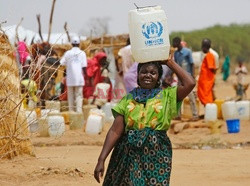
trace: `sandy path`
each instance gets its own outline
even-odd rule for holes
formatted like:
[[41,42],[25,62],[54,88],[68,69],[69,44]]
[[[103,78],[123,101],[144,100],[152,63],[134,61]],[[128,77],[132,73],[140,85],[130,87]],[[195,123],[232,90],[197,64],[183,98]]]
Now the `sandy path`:
[[[98,155],[101,149],[99,146],[63,146],[59,147],[39,147],[35,148],[36,158],[32,157],[24,157],[15,159],[11,161],[0,161],[1,166],[0,171],[0,185],[87,185],[100,185],[93,179],[93,170],[95,166]],[[237,186],[240,185],[249,185],[250,181],[250,163],[249,159],[250,155],[250,149],[230,149],[198,150],[182,150],[174,149],[173,158],[173,167],[171,181],[171,186],[188,185],[192,186],[197,185],[212,186],[233,185]],[[65,170],[73,170],[77,168],[82,174],[67,173]]]

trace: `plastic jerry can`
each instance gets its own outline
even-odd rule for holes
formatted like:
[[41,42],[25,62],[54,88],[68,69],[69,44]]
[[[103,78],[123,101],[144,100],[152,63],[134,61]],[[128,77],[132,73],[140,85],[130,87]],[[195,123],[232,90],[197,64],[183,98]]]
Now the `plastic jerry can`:
[[64,117],[62,116],[48,116],[48,127],[49,127],[48,131],[50,136],[53,137],[58,137],[63,135],[65,131],[65,126]]
[[37,132],[38,130],[38,126],[37,115],[35,111],[25,111],[26,116],[28,125],[28,128],[31,133]]
[[88,134],[97,134],[101,133],[101,132],[103,128],[104,123],[104,119],[105,115],[102,110],[96,109],[91,109],[87,120],[85,132]]
[[217,105],[214,103],[207,103],[205,107],[205,118],[204,118],[206,122],[212,121],[216,121],[217,119]]
[[225,101],[221,99],[216,99],[214,102],[217,106],[218,111],[217,109],[217,115],[218,119],[222,119],[223,118],[222,115],[222,105]]
[[240,101],[236,102],[236,107],[239,119],[244,120],[249,120],[250,118],[250,101]]
[[129,20],[128,18],[129,26],[129,32],[131,47],[132,54],[136,62],[143,63],[151,61],[166,60],[169,56],[170,46],[168,29],[167,22],[167,17],[164,11],[160,6],[155,6],[151,7],[139,8],[129,11]]
[[223,119],[226,120],[234,119],[238,118],[238,116],[236,106],[236,102],[234,101],[227,101],[223,103],[222,106],[222,111]]

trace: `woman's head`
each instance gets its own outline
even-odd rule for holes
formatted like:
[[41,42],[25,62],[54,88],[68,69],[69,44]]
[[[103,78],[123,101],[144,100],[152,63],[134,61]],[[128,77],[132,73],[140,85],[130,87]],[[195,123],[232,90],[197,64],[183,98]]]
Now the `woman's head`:
[[160,87],[160,81],[163,71],[161,64],[157,61],[156,62],[140,63],[139,64],[137,69],[138,77],[137,81],[139,86],[144,89],[151,89]]
[[105,66],[107,62],[107,57],[106,53],[102,52],[97,52],[99,53],[96,53],[95,57],[101,66]]

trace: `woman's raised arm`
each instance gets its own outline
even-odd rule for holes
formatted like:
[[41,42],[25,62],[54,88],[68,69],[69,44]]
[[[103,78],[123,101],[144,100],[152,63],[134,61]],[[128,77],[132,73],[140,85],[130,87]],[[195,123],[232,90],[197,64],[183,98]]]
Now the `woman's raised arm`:
[[170,54],[170,58],[168,60],[164,61],[163,60],[163,64],[167,65],[177,76],[179,81],[181,81],[182,82],[178,84],[177,93],[177,101],[182,101],[192,90],[195,86],[196,83],[195,82],[194,78],[187,72],[178,65],[173,59],[172,54]]

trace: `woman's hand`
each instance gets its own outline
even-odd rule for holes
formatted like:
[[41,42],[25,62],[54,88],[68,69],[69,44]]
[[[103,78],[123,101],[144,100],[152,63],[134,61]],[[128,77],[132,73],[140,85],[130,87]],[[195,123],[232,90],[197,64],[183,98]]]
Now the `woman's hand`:
[[97,182],[100,183],[100,176],[102,179],[104,172],[105,168],[104,167],[104,161],[98,161],[98,162],[95,168],[94,172],[94,176]]
[[122,135],[124,133],[125,127],[124,120],[124,116],[118,114],[115,119],[113,124],[109,130],[106,136],[102,150],[100,155],[98,159],[98,163],[97,164],[94,172],[94,176],[98,183],[100,183],[100,177],[102,177],[104,173],[104,163],[111,150],[112,150],[116,143]]
[[175,48],[171,47],[169,52],[169,56],[167,60],[164,60],[163,59],[162,64],[169,66],[170,63],[175,63],[174,60],[174,56]]

